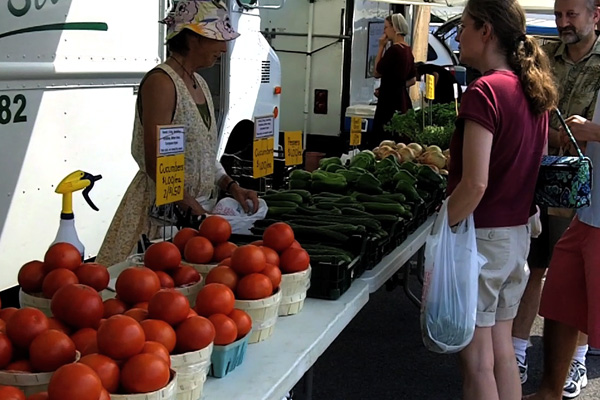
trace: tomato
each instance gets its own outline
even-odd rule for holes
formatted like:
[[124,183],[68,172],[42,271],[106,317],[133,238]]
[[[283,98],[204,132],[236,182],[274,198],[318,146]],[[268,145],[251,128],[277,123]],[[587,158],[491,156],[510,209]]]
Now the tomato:
[[98,345],[97,346],[97,341],[89,343],[87,346],[86,345],[83,349],[80,353],[81,353],[81,356],[83,356],[91,354],[99,354]]
[[109,283],[110,277],[107,267],[103,265],[95,263],[84,263],[75,270],[75,272],[80,283],[84,284],[91,287],[99,292],[107,288]]
[[212,243],[208,239],[201,236],[197,236],[188,240],[184,250],[184,257],[186,261],[193,263],[202,264],[209,263],[212,259],[214,253],[214,249]]
[[74,343],[77,350],[82,354],[88,346],[92,344],[97,346],[97,331],[92,328],[84,328],[79,330],[71,335],[71,339]]
[[43,281],[42,288],[42,293],[45,298],[51,299],[58,289],[69,284],[75,284],[80,283],[76,275],[73,271],[63,268],[59,268],[49,272],[45,277]]
[[216,215],[211,215],[206,218],[200,225],[199,230],[199,235],[206,238],[215,245],[221,243],[228,241],[231,235],[232,231],[230,223],[224,218],[220,216]]
[[71,329],[65,324],[61,321],[57,319],[54,317],[50,317],[49,319],[48,317],[49,325],[49,329],[53,329],[64,333],[67,335],[71,335]]
[[201,277],[197,270],[193,267],[188,265],[182,265],[172,271],[172,276],[175,287],[179,287],[193,284],[199,282],[201,279]]
[[51,301],[51,309],[54,316],[58,319],[70,326],[77,328],[93,327],[97,326],[104,313],[102,298],[96,290],[88,286],[80,284],[71,284],[61,288],[56,292]]
[[8,337],[8,336],[4,334],[0,334],[0,369],[4,369],[11,362],[13,355],[13,347],[12,343]]
[[283,252],[286,249],[291,246],[294,241],[294,233],[291,227],[287,224],[283,222],[278,222],[267,227],[263,234],[263,239],[264,245],[271,248],[279,253]]
[[135,304],[130,308],[140,308],[145,310],[149,310],[148,309],[149,302],[147,301],[143,302],[140,302]]
[[158,276],[160,283],[160,287],[163,288],[174,288],[175,286],[173,278],[167,273],[163,271],[156,271],[156,275]]
[[271,281],[272,282],[273,290],[277,289],[280,285],[282,277],[282,274],[280,268],[274,265],[268,264],[267,265],[267,266],[261,273],[268,277]]
[[6,307],[8,308],[0,309],[0,319],[4,320],[7,323],[10,318],[18,309],[14,307]]
[[48,394],[47,392],[40,392],[31,395],[26,398],[26,400],[47,400],[49,399]]
[[170,354],[166,347],[161,343],[153,341],[146,341],[142,350],[142,353],[146,353],[153,354],[157,356],[167,363],[170,368],[171,363]]
[[98,400],[111,400],[111,397],[108,391],[104,388],[102,388],[100,396]]
[[229,314],[234,307],[235,300],[235,296],[232,290],[224,284],[216,283],[212,283],[204,286],[198,293],[196,298],[195,311],[201,316],[207,317],[216,313]]
[[215,246],[213,257],[213,261],[219,262],[223,260],[232,256],[233,252],[238,246],[231,242],[223,242]]
[[129,267],[121,272],[118,277],[115,286],[119,299],[129,304],[134,304],[140,302],[148,301],[160,288],[160,281],[155,272],[148,268],[142,267]]
[[156,391],[166,386],[170,379],[170,373],[168,364],[158,356],[148,353],[141,353],[132,357],[124,363],[121,369],[121,384],[124,390],[128,393],[146,393]]
[[73,363],[62,366],[54,372],[50,380],[48,387],[49,400],[98,400],[102,390],[102,383],[100,379],[93,369],[87,365],[80,363]]
[[104,301],[104,309],[103,318],[108,318],[113,315],[122,314],[127,310],[127,305],[122,301],[115,298],[111,298]]
[[261,251],[265,254],[266,263],[269,264],[276,265],[274,266],[279,266],[280,260],[280,258],[277,252],[269,247],[264,246],[260,246]]
[[264,244],[263,240],[256,240],[254,241],[248,244],[252,245],[259,246],[264,246]]
[[0,400],[26,400],[24,392],[19,389],[19,388],[12,386],[0,386]]
[[310,262],[310,257],[307,252],[303,249],[289,248],[281,254],[280,265],[282,272],[287,273],[291,273],[300,272],[308,269]]
[[44,258],[44,270],[47,272],[59,268],[65,268],[70,270],[74,270],[80,266],[82,257],[77,248],[69,243],[60,242],[52,245],[46,252]]
[[222,314],[214,314],[209,317],[209,319],[215,328],[215,334],[214,345],[226,345],[232,343],[236,340],[238,332],[236,323],[230,318],[226,315]]
[[214,283],[221,283],[229,287],[234,292],[236,287],[239,279],[235,271],[231,268],[227,266],[223,265],[219,265],[219,266],[212,268],[209,272],[206,277],[205,284]]
[[148,311],[144,309],[140,308],[131,308],[124,313],[124,315],[131,317],[137,321],[140,322],[148,318]]
[[296,240],[294,240],[294,241],[290,247],[295,248],[303,249],[300,243]]
[[33,368],[29,360],[22,359],[13,362],[6,366],[5,370],[10,371],[32,372],[33,372]]
[[262,271],[266,265],[266,257],[259,247],[251,245],[244,245],[237,248],[234,252],[231,258],[231,266],[238,274],[243,275]]
[[176,348],[179,353],[183,353],[200,350],[206,347],[214,340],[216,332],[214,326],[208,319],[201,316],[193,316],[188,318],[179,325],[176,330],[176,335],[177,339],[176,344]]
[[165,321],[153,319],[146,319],[140,323],[144,331],[146,340],[149,341],[154,341],[163,344],[170,354],[174,350],[176,343],[176,333],[172,326],[165,322]]
[[181,254],[178,248],[175,244],[168,242],[158,242],[149,246],[144,255],[144,265],[152,270],[159,271],[177,267],[181,262]]
[[134,319],[128,316],[122,315],[116,315],[107,319],[98,329],[97,338],[99,352],[116,360],[121,360],[126,359],[140,353],[146,340],[144,332],[140,324]]
[[42,285],[45,275],[44,266],[42,262],[35,260],[36,261],[31,261],[23,265],[20,269],[18,275],[18,282],[24,292],[29,293],[38,293],[42,291]]
[[7,322],[6,328],[8,337],[11,341],[13,345],[26,349],[27,349],[36,336],[49,329],[49,324],[48,319],[40,310],[30,307],[26,307],[16,311]]
[[186,319],[190,308],[189,301],[185,295],[173,289],[162,289],[150,299],[148,310],[149,318],[162,320],[174,326]]
[[80,358],[79,362],[92,368],[100,379],[103,387],[110,393],[114,393],[118,390],[120,373],[120,369],[116,362],[107,356],[99,354],[89,354]]
[[188,314],[187,318],[191,317],[192,316],[198,316],[198,315],[194,309],[192,308],[190,308],[190,312]]
[[231,257],[227,258],[223,260],[222,260],[217,264],[220,265],[231,266]]
[[273,285],[269,277],[260,273],[253,273],[241,278],[237,285],[236,294],[239,299],[248,300],[257,300],[271,296],[273,292]]
[[37,336],[32,342],[29,348],[29,356],[32,367],[39,372],[49,372],[54,371],[63,365],[75,361],[76,355],[76,349],[75,344],[65,333],[54,330],[48,330]]
[[252,320],[250,316],[244,311],[239,309],[235,309],[227,316],[230,318],[236,323],[237,331],[237,335],[236,340],[243,338],[251,330],[252,326]]
[[4,320],[0,319],[0,333],[4,333],[5,335],[6,331],[6,322]]
[[173,244],[175,244],[180,251],[180,254],[183,255],[185,246],[188,240],[193,237],[198,236],[198,230],[191,228],[187,227],[183,228],[176,233],[173,239]]

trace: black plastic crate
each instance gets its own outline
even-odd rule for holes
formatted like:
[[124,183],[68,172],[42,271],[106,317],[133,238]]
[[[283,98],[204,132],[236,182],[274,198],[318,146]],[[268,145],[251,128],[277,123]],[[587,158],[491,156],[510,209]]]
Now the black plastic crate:
[[307,292],[307,297],[323,299],[335,300],[348,290],[354,278],[356,266],[360,263],[360,255],[349,263],[345,262],[341,262],[337,264],[319,262],[311,264],[311,282],[310,287]]

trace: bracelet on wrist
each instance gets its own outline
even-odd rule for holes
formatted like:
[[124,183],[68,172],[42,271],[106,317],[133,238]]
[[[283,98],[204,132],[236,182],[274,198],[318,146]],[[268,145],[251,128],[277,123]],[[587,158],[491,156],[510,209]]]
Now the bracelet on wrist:
[[226,192],[229,193],[230,193],[231,186],[234,184],[238,184],[238,182],[234,180],[231,180],[227,185],[225,189]]

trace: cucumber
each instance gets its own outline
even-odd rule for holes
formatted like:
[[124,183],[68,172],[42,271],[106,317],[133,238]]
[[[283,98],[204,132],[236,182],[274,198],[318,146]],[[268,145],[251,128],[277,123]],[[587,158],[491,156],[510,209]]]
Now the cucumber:
[[293,212],[295,211],[297,207],[269,207],[267,213],[267,218],[278,218],[284,215],[284,214],[288,214]]
[[293,228],[295,236],[301,239],[316,241],[334,242],[337,243],[345,243],[349,240],[349,236],[344,234],[327,229],[316,227],[311,227],[297,226]]
[[360,193],[359,192],[356,196],[356,200],[362,203],[368,202],[375,203],[386,203],[395,204],[398,202],[394,200],[384,197],[381,195],[371,195]]
[[285,192],[280,192],[278,193],[268,194],[261,197],[268,203],[270,201],[286,201],[293,202],[299,205],[303,203],[303,199],[301,195],[295,193]]
[[394,214],[401,215],[405,213],[406,211],[403,206],[397,203],[393,204],[389,203],[382,203],[366,202],[368,203],[363,203],[365,207],[365,211],[370,212],[376,214]]
[[269,207],[291,207],[295,208],[298,207],[298,204],[294,202],[286,201],[270,200],[266,201],[266,202]]
[[296,189],[290,189],[285,192],[286,193],[291,193],[300,195],[303,199],[304,202],[306,202],[310,201],[311,195],[311,194],[308,190]]

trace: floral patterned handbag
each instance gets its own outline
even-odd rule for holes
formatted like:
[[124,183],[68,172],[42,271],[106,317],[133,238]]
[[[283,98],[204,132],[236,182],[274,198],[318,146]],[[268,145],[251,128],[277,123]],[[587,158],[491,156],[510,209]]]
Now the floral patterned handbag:
[[584,156],[576,141],[558,109],[556,109],[557,114],[562,125],[576,149],[578,156],[543,156],[535,190],[535,204],[544,206],[575,209],[589,206],[591,202],[592,168],[592,163],[590,159]]

